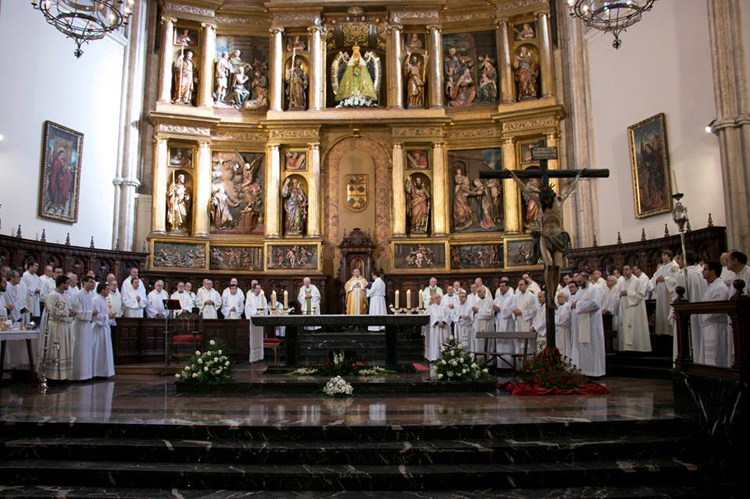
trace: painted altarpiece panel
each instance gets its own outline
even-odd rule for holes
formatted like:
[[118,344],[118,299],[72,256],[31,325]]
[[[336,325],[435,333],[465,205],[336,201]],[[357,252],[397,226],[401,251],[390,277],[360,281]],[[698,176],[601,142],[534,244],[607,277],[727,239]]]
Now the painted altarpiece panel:
[[394,258],[394,269],[399,270],[412,270],[431,269],[442,270],[446,269],[447,264],[446,253],[446,243],[442,242],[438,243],[428,242],[412,242],[408,243],[395,243],[393,252]]
[[446,107],[455,108],[496,103],[498,99],[497,45],[495,31],[483,31],[472,33],[455,33],[443,35],[443,58],[444,90],[446,98]]
[[453,150],[448,151],[451,225],[451,230],[455,233],[474,233],[503,231],[504,227],[504,216],[502,182],[498,179],[480,179],[478,174],[482,171],[494,171],[502,169],[502,156],[501,149],[485,149]]
[[152,260],[152,267],[157,268],[190,269],[206,269],[206,243],[176,243],[161,241],[153,241]]
[[504,267],[504,249],[502,244],[462,244],[462,245],[450,245],[450,267],[452,270],[473,269],[499,269]]
[[[269,55],[269,41],[267,37],[238,36],[217,36],[214,71],[214,92],[215,106],[220,109],[265,110],[268,105],[269,77],[268,67]],[[224,95],[219,95],[219,87],[222,83],[226,89]]]
[[254,235],[263,233],[265,193],[264,189],[265,161],[265,153],[241,153],[235,150],[231,152],[214,151],[212,155],[212,192],[210,208],[211,234],[233,234]]

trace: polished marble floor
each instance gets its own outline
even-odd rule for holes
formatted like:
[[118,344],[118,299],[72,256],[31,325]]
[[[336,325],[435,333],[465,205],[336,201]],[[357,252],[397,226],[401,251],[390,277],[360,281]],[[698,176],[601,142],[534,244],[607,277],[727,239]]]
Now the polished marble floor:
[[[393,425],[515,424],[520,423],[653,420],[674,418],[672,385],[670,381],[628,378],[606,378],[600,381],[611,389],[611,394],[604,396],[514,396],[498,391],[479,393],[404,395],[363,395],[348,399],[325,399],[314,395],[294,394],[264,394],[253,396],[227,396],[176,393],[173,376],[121,374],[106,380],[52,386],[44,396],[28,384],[3,382],[0,386],[0,422],[83,422],[155,424],[179,424],[258,426],[277,425],[322,426],[335,424],[352,426]],[[245,371],[241,377],[273,379],[271,375]]]

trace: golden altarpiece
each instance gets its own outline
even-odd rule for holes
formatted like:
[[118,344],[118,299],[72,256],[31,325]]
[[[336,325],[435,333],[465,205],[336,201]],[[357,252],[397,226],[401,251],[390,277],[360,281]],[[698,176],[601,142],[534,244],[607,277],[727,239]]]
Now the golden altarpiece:
[[563,110],[556,97],[548,1],[518,0],[367,1],[360,7],[344,1],[312,2],[288,0],[169,0],[161,4],[158,99],[150,118],[154,126],[153,202],[150,241],[152,271],[243,275],[304,274],[336,280],[340,257],[339,246],[348,231],[361,227],[375,242],[374,263],[391,275],[466,274],[531,266],[529,229],[535,220],[537,207],[523,197],[511,180],[480,180],[479,172],[498,168],[520,169],[535,166],[529,151],[539,142],[557,145]]

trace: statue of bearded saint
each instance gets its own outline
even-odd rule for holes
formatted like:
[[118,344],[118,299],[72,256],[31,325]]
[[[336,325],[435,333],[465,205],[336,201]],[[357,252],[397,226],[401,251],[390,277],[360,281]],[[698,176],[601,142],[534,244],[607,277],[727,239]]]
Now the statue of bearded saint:
[[174,103],[192,104],[193,93],[198,80],[193,59],[193,52],[189,50],[180,54],[174,65]]
[[189,211],[190,195],[185,184],[185,174],[178,174],[171,184],[168,194],[168,204],[167,219],[172,231],[178,232],[187,230],[187,226],[189,218]]
[[428,231],[428,226],[430,211],[430,194],[429,190],[424,184],[421,176],[414,176],[414,180],[411,176],[406,178],[405,189],[407,196],[407,209],[410,220],[410,234],[426,234]]
[[289,235],[302,235],[304,231],[307,214],[307,198],[298,180],[288,177],[284,182],[282,189],[282,197],[284,200],[285,222],[285,233]]

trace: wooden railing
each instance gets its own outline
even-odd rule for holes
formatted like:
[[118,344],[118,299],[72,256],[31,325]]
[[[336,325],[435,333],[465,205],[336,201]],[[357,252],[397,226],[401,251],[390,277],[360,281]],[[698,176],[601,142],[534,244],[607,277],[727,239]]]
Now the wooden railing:
[[[738,280],[734,285],[738,293],[731,299],[727,301],[711,302],[690,302],[683,298],[685,290],[681,287],[677,288],[678,298],[673,305],[675,312],[677,324],[677,354],[675,370],[683,373],[707,376],[732,380],[746,383],[750,382],[750,298],[742,292],[745,286],[744,281]],[[695,363],[691,353],[690,344],[690,316],[696,314],[719,314],[724,313],[729,316],[729,323],[732,329],[732,340],[734,347],[734,359],[731,367],[727,368]]]

